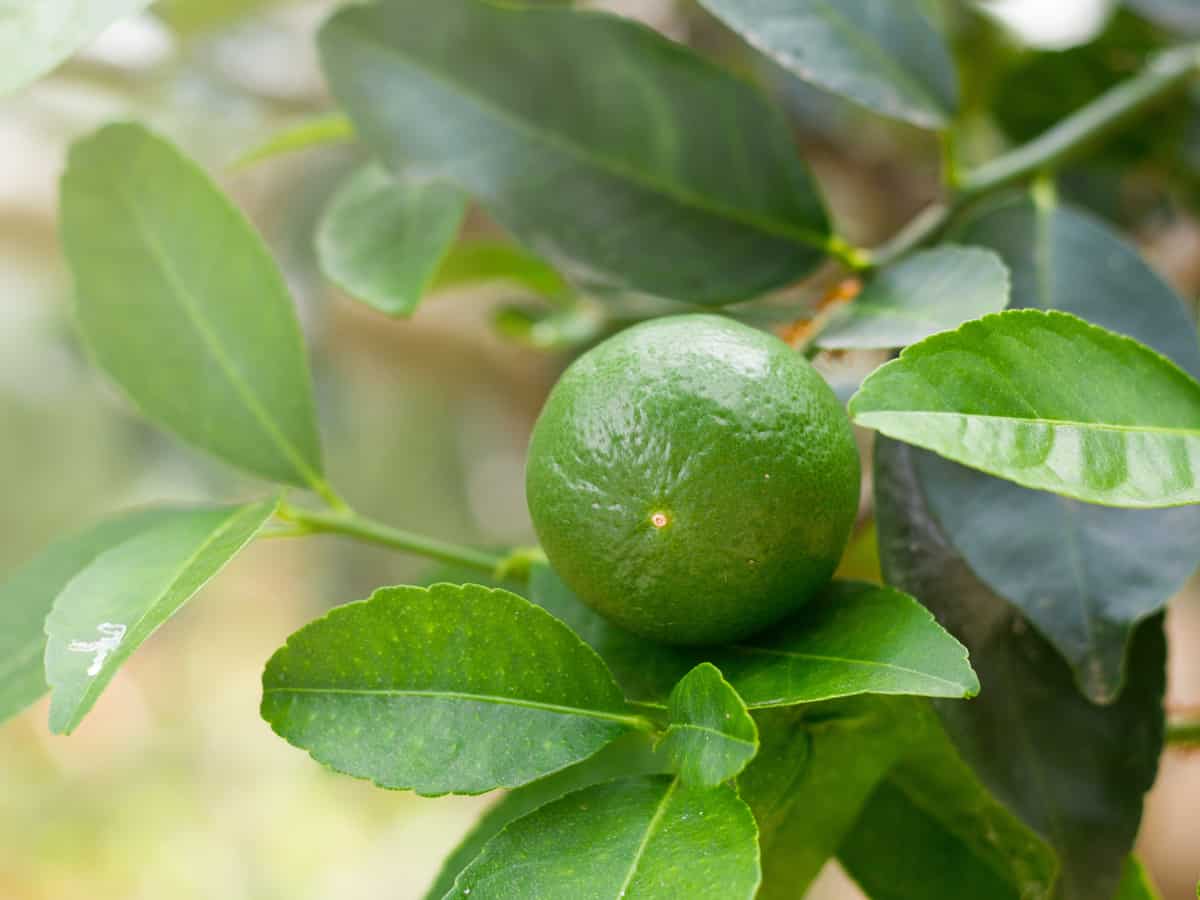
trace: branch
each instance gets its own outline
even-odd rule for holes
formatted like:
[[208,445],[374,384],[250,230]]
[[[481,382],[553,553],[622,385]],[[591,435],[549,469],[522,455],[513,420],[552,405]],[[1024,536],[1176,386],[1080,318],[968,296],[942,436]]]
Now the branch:
[[873,268],[890,264],[937,237],[951,220],[968,206],[985,196],[1052,171],[1073,157],[1116,132],[1185,85],[1200,71],[1200,45],[1186,45],[1157,56],[1140,74],[1116,86],[1037,138],[961,176],[949,202],[929,206],[893,238],[876,249],[865,253],[868,266]]

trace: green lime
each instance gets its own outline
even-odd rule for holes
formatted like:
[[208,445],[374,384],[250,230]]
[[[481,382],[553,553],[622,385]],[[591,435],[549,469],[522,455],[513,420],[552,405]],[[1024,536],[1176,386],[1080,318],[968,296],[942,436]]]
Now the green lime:
[[535,426],[527,464],[527,497],[534,526],[551,564],[580,598],[611,621],[632,632],[671,644],[706,644],[734,640],[761,629],[798,608],[828,582],[838,564],[856,514],[860,477],[859,459],[847,415],[830,388],[808,362],[775,337],[716,315],[690,315],[657,319],[626,330],[595,347],[571,365],[554,388]]

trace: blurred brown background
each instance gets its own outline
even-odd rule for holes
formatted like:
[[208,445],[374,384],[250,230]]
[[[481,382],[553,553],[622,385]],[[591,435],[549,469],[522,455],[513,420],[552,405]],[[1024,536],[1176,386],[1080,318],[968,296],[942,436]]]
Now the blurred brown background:
[[[532,540],[523,500],[523,455],[532,419],[563,360],[502,341],[488,327],[487,309],[511,297],[491,291],[453,293],[430,299],[411,322],[391,322],[335,294],[317,275],[311,248],[314,223],[330,191],[356,161],[352,149],[326,149],[277,160],[234,175],[229,162],[281,126],[329,108],[310,39],[331,3],[179,0],[116,27],[53,76],[0,106],[0,572],[20,564],[54,536],[117,508],[158,500],[252,496],[257,486],[182,448],[141,422],[85,361],[65,311],[69,287],[55,237],[56,182],[69,141],[114,118],[141,118],[171,136],[214,171],[266,235],[288,275],[311,342],[332,481],[360,509],[393,524],[464,542],[506,546]],[[419,578],[426,567],[418,561],[329,539],[260,542],[135,655],[72,738],[53,738],[46,731],[44,702],[0,729],[0,900],[117,900],[418,898],[446,852],[488,801],[485,797],[424,800],[330,774],[275,737],[257,715],[261,666],[287,634],[331,605],[363,597],[376,586]],[[866,242],[886,233],[930,197],[936,173],[925,137],[866,120],[820,97],[800,96],[823,116],[827,132],[807,135],[808,154],[850,236]],[[1144,826],[1143,851],[1168,900],[1191,898],[1200,872],[1200,755],[1168,754]],[[992,4],[1022,28],[1022,39],[1060,47],[1088,37],[1105,18],[1103,0],[1004,0]],[[1152,258],[1190,299],[1200,293],[1200,231],[1193,220],[1175,217],[1138,235]],[[1195,587],[1172,608],[1172,704],[1200,704],[1200,592]],[[720,54],[722,40],[683,2],[626,0],[600,4],[636,15]],[[812,896],[853,897],[853,889],[831,871]],[[829,137],[853,135],[852,151]]]

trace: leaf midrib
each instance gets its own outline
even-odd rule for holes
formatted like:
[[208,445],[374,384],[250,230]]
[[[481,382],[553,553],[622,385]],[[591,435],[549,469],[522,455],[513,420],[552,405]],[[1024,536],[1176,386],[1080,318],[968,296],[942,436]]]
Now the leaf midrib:
[[517,116],[454,79],[445,77],[435,70],[385,43],[376,33],[365,33],[358,27],[348,30],[358,34],[360,43],[373,45],[389,57],[394,57],[431,80],[466,98],[483,113],[515,131],[582,161],[586,165],[668,198],[683,206],[756,230],[770,237],[788,240],[826,252],[830,249],[830,237],[806,228],[799,228],[784,222],[777,223],[733,208],[713,203],[690,190],[664,182],[630,167],[622,162],[592,153],[578,145]]
[[137,198],[118,188],[118,196],[129,211],[136,230],[166,279],[186,317],[192,324],[220,370],[252,416],[266,435],[292,465],[297,473],[313,488],[319,490],[323,487],[323,479],[309,464],[304,455],[282,431],[222,347],[217,336],[200,313],[200,305],[176,270],[169,254],[158,241],[145,221]]
[[1063,419],[992,415],[925,410],[891,410],[875,409],[861,412],[855,415],[855,420],[861,422],[872,416],[918,416],[922,418],[949,418],[1009,422],[1086,430],[1138,434],[1151,434],[1167,436],[1200,439],[1200,429],[1169,428],[1160,426],[1138,425],[1121,425],[1105,423],[1094,423]]
[[[967,690],[964,685],[941,676],[893,663],[874,660],[848,658],[804,652],[780,650],[744,645],[731,645],[732,650],[753,655],[767,655],[800,660],[812,660],[883,669],[913,675],[940,683],[957,690]],[[757,704],[747,703],[751,708]]]
[[379,696],[399,698],[422,698],[483,703],[549,712],[618,723],[631,727],[637,727],[641,722],[636,716],[558,704],[554,704],[526,699],[458,691],[445,691],[396,688],[342,688],[320,687],[311,688],[291,687],[272,687],[263,689],[263,695],[274,694],[368,696]]
[[755,741],[738,737],[713,727],[691,722],[678,722],[670,725],[667,733],[682,731],[697,731],[715,736],[724,740],[744,745],[752,749],[758,745]]
[[635,851],[629,868],[616,894],[616,898],[624,898],[634,878],[651,839],[663,818],[673,796],[680,783],[678,777],[671,782],[658,804],[649,822]]

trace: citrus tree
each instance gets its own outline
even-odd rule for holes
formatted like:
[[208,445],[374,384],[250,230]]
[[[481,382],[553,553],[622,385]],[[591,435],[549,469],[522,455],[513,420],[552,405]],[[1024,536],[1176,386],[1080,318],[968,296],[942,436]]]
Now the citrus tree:
[[[328,279],[386,316],[405,318],[440,284],[502,279],[540,302],[501,309],[495,325],[513,338],[575,358],[548,400],[529,447],[527,494],[541,546],[485,551],[395,529],[356,513],[325,477],[305,343],[281,272],[244,216],[183,151],[139,123],[115,123],[75,143],[60,187],[62,245],[74,277],[76,321],[91,355],[143,414],[188,444],[264,481],[252,501],[132,510],[57,541],[0,586],[0,717],[11,716],[50,690],[50,730],[70,734],[130,655],[252,540],[334,533],[475,572],[471,582],[382,587],[293,633],[264,667],[261,715],[278,735],[337,772],[425,795],[505,792],[447,861],[426,897],[799,898],[826,861],[836,858],[870,898],[1144,898],[1156,895],[1132,851],[1144,799],[1167,743],[1197,741],[1197,724],[1165,720],[1163,609],[1200,560],[1200,350],[1188,308],[1120,232],[1130,219],[1095,173],[1140,171],[1160,202],[1198,209],[1197,102],[1200,18],[1187,0],[1133,0],[1095,44],[1060,54],[1007,55],[973,10],[911,0],[703,0],[687,8],[695,49],[623,17],[554,3],[521,6],[483,0],[375,0],[336,11],[315,37],[337,109],[246,154],[243,165],[326,142],[358,142],[371,160],[335,193],[315,240]],[[883,244],[862,247],[840,232],[795,138],[821,139],[820,104],[833,95],[941,154],[939,196]],[[0,16],[1,91],[21,88],[143,0],[75,4],[47,0]],[[836,357],[866,366],[845,406],[813,366]],[[472,206],[506,232],[509,242],[480,244],[458,238]]]

